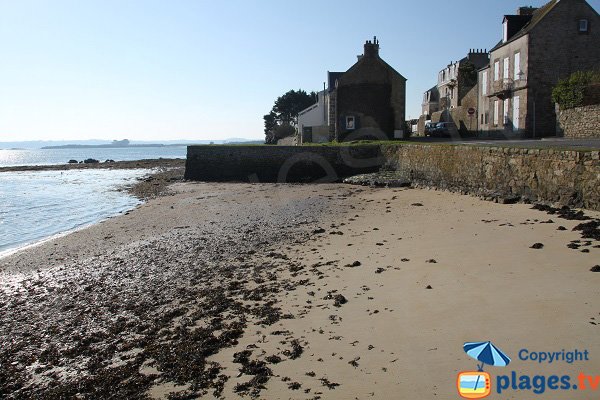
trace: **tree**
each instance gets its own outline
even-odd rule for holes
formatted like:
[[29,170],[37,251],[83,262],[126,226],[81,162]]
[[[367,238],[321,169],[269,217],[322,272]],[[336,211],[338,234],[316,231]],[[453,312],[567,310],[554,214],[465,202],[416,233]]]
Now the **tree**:
[[265,134],[266,138],[265,142],[268,144],[275,144],[279,138],[293,135],[296,131],[298,113],[316,102],[317,93],[313,92],[309,94],[305,91],[300,89],[296,91],[292,89],[276,99],[270,113],[263,116],[265,127]]
[[572,74],[568,77],[559,81],[552,91],[552,98],[554,102],[558,103],[562,109],[567,109],[582,106],[585,100],[587,90],[591,88],[591,86],[600,84],[600,70],[592,71],[579,71]]
[[474,64],[467,60],[460,65],[458,74],[461,85],[469,88],[469,89],[477,84],[478,77],[478,73],[476,68]]
[[264,130],[266,138],[265,141],[266,144],[276,144],[277,139],[275,137],[275,131],[277,127],[277,116],[273,110],[270,113],[263,116],[264,122]]

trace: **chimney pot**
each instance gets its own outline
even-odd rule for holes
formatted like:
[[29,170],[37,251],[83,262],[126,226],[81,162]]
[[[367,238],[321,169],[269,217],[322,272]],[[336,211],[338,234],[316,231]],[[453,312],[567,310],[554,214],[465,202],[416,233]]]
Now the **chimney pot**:
[[379,45],[377,40],[375,36],[373,42],[369,40],[367,40],[364,46],[364,57],[378,57],[379,55]]

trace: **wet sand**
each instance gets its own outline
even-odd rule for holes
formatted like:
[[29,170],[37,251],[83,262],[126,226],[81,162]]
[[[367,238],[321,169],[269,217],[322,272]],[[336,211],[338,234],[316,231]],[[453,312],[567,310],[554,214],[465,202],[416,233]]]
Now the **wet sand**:
[[[0,260],[0,341],[0,398],[238,398],[242,396],[271,399],[456,398],[455,378],[460,370],[474,370],[476,362],[461,351],[463,342],[491,340],[514,359],[509,368],[525,375],[596,373],[600,368],[600,274],[589,270],[600,262],[600,241],[585,238],[574,227],[589,220],[569,220],[524,204],[502,205],[456,194],[427,190],[372,188],[337,184],[311,185],[175,183],[165,194],[124,215]],[[542,365],[517,359],[521,348],[542,351],[589,349],[591,360],[583,364]],[[590,398],[587,392],[555,392],[551,398]],[[506,392],[502,398],[524,398],[528,393]],[[600,213],[586,212],[589,217],[600,218]]]

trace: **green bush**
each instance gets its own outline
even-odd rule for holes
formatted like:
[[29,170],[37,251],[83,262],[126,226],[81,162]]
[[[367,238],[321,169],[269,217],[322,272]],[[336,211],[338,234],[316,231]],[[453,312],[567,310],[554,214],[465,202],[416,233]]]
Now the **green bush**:
[[600,83],[600,71],[579,71],[570,75],[569,77],[559,81],[552,91],[552,98],[554,102],[558,103],[562,110],[581,106],[583,104],[585,96],[586,88],[591,85]]

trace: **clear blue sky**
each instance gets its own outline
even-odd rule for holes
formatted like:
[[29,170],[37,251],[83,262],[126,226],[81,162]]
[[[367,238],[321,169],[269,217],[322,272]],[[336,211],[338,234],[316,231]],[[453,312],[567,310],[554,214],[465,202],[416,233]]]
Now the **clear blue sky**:
[[[129,138],[133,140],[220,139],[232,137],[263,138],[263,115],[269,111],[275,98],[290,89],[320,90],[328,70],[345,71],[355,62],[365,40],[377,35],[380,41],[382,58],[407,78],[407,118],[419,116],[422,92],[435,84],[437,74],[448,62],[462,58],[470,48],[490,48],[500,39],[502,16],[522,5],[541,6],[545,1],[535,0],[454,0],[405,1],[309,0],[300,2],[229,0],[214,1],[162,0],[0,0],[0,141],[22,140],[103,139]],[[600,9],[600,0],[588,0],[595,9]]]

